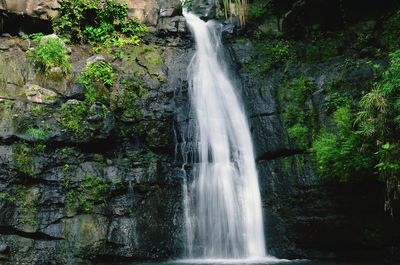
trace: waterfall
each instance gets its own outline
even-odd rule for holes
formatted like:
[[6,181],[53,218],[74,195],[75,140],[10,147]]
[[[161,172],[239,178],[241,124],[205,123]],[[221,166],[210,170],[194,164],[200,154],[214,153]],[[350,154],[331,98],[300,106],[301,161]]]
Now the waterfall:
[[197,157],[193,172],[193,180],[184,184],[184,199],[187,239],[187,249],[189,258],[236,259],[249,259],[266,257],[266,250],[263,227],[261,199],[252,143],[250,133],[243,106],[235,90],[234,83],[230,79],[227,68],[223,61],[223,49],[221,41],[221,25],[213,21],[205,22],[193,14],[185,12],[187,22],[194,36],[196,44],[196,52],[188,68],[189,91],[192,109],[195,115],[196,125],[197,130],[195,139]]

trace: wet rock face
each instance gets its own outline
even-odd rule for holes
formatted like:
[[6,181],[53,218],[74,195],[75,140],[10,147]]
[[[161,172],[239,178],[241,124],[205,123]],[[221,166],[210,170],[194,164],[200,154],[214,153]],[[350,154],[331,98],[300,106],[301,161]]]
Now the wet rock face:
[[[25,53],[31,45],[24,40],[12,37],[1,38],[0,92],[0,264],[90,264],[92,260],[115,259],[159,259],[180,255],[182,248],[182,215],[181,172],[174,162],[173,120],[174,116],[173,92],[185,86],[181,70],[186,66],[186,51],[176,43],[185,43],[185,40],[177,40],[174,47],[161,47],[153,44],[127,47],[123,58],[112,60],[109,56],[93,57],[91,50],[84,46],[73,46],[71,55],[72,71],[63,77],[44,76],[32,66]],[[103,61],[111,65],[117,80],[109,90],[109,102],[89,104],[85,100],[84,89],[76,78],[89,63]]]
[[196,14],[200,17],[205,20],[207,20],[215,18],[218,1],[214,0],[195,0],[191,2],[191,4],[190,11]]
[[247,112],[255,150],[264,210],[265,232],[269,254],[284,258],[339,259],[363,258],[380,260],[382,255],[390,259],[400,259],[393,251],[399,249],[396,239],[400,233],[397,220],[384,213],[382,190],[384,184],[370,177],[355,183],[324,183],[319,181],[317,171],[310,154],[298,148],[290,138],[283,122],[282,104],[279,100],[279,92],[284,88],[286,80],[302,75],[316,85],[316,90],[312,94],[313,105],[318,113],[318,122],[322,128],[331,124],[324,105],[329,87],[333,80],[341,80],[337,89],[346,89],[348,93],[357,95],[362,91],[366,91],[374,78],[374,74],[367,61],[361,57],[349,63],[346,55],[318,62],[310,62],[299,65],[290,65],[283,69],[276,67],[260,75],[250,70],[249,63],[260,55],[255,44],[248,40],[232,43],[232,57],[237,59],[238,67],[237,72],[241,78],[241,93]]

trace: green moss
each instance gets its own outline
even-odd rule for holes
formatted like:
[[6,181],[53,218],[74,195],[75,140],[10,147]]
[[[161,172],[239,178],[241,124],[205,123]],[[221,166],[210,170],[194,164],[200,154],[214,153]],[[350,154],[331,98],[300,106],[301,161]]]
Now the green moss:
[[147,73],[161,82],[165,82],[165,75],[163,69],[164,61],[161,52],[161,47],[156,45],[146,45],[142,45],[133,47],[129,51],[129,57],[130,63],[136,64],[138,61],[142,67],[145,67],[146,71],[142,73],[138,72],[133,74],[139,75]]
[[36,188],[31,188],[29,189],[22,189],[24,190],[18,192],[16,196],[16,201],[18,205],[22,222],[24,225],[28,226],[29,229],[34,230],[37,225],[38,224],[36,214],[37,216],[38,208],[39,190]]
[[36,178],[38,174],[38,171],[36,163],[37,156],[43,153],[46,147],[46,146],[41,144],[37,144],[32,146],[25,143],[20,143],[13,146],[13,156],[15,163],[16,168],[18,172],[24,175],[32,178]]
[[283,157],[282,160],[284,170],[286,173],[290,173],[291,166],[292,164],[292,157]]
[[139,125],[139,132],[141,136],[145,138],[146,143],[151,147],[153,148],[157,148],[164,147],[170,143],[170,133],[168,130],[169,127],[168,124],[163,124],[159,122],[161,121],[151,120],[147,120],[145,121],[141,121]]
[[13,115],[13,123],[18,133],[24,134],[29,137],[29,141],[38,142],[43,142],[47,141],[51,134],[52,128],[50,121],[54,112],[50,107],[38,104],[28,104],[25,110],[18,109],[14,109],[12,113],[15,112]]
[[64,128],[69,132],[73,134],[77,137],[82,137],[87,128],[87,124],[86,120],[88,113],[89,115],[89,110],[84,102],[78,101],[70,101],[61,105],[61,114],[60,125]]
[[158,185],[142,184],[138,184],[136,185],[135,186],[135,190],[136,190],[141,193],[146,193],[154,191],[160,190],[160,187]]
[[104,104],[109,105],[110,88],[112,87],[115,79],[115,75],[114,71],[111,66],[107,63],[103,61],[94,62],[85,68],[83,72],[78,76],[78,82],[84,86],[84,91],[85,101],[90,104],[93,104],[97,102],[100,102]]
[[3,72],[0,72],[0,91],[5,91],[7,88],[7,78]]
[[290,63],[291,59],[294,56],[293,51],[289,42],[279,39],[274,39],[266,41],[255,41],[254,46],[257,53],[257,56],[244,65],[245,69],[257,75],[257,76],[261,76],[269,71],[278,65]]
[[52,129],[49,127],[45,128],[47,129],[37,128],[28,128],[26,132],[32,139],[40,141],[46,141],[48,138],[48,132]]
[[95,206],[104,206],[106,202],[105,200],[110,186],[107,181],[99,177],[87,177],[81,181],[77,187],[71,187],[67,193],[67,202],[69,211],[74,211],[86,213],[92,212]]
[[0,117],[4,116],[2,115],[8,116],[11,111],[12,107],[14,104],[14,102],[10,100],[0,100]]
[[6,201],[9,202],[15,202],[16,198],[15,196],[7,192],[0,192],[0,202]]
[[133,120],[138,121],[142,120],[143,116],[141,109],[145,106],[148,95],[148,89],[142,80],[140,76],[132,76],[134,77],[129,77],[121,81],[121,92],[117,95],[113,95],[111,108],[118,113],[120,113],[124,120]]

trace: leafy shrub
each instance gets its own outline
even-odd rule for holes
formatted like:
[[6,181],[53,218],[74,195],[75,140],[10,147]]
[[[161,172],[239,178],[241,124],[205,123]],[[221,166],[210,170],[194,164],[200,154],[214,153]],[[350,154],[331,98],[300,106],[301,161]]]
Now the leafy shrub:
[[360,102],[361,111],[357,115],[357,123],[359,126],[359,133],[367,138],[365,140],[376,143],[374,155],[379,162],[376,166],[382,179],[386,180],[387,194],[387,199],[385,207],[388,210],[393,210],[392,203],[399,198],[400,192],[399,184],[400,182],[400,121],[400,49],[389,54],[390,59],[390,63],[387,70],[383,72],[381,80],[377,83],[372,91],[363,96]]
[[114,82],[115,76],[114,71],[110,65],[103,61],[94,62],[85,68],[83,72],[78,77],[78,82],[84,86],[85,92],[84,90],[85,101],[90,104],[93,104],[97,102],[100,102],[104,104],[109,104],[109,90],[112,86]]
[[88,115],[89,111],[87,107],[84,102],[76,101],[71,101],[61,105],[61,118],[60,122],[61,126],[70,132],[77,136],[81,136],[85,130],[85,126],[84,122],[87,115]]
[[300,124],[295,124],[295,125],[289,128],[288,131],[289,137],[295,141],[299,148],[304,149],[304,150],[308,148],[309,144],[309,134],[310,136],[309,130],[307,127]]
[[306,149],[310,146],[311,142],[310,140],[317,130],[316,114],[311,96],[316,87],[314,82],[302,76],[302,77],[291,80],[285,83],[279,91],[279,101],[283,119],[285,126],[288,130],[289,135],[295,142],[299,148]]
[[390,54],[390,67],[382,74],[382,80],[378,82],[374,89],[362,97],[360,104],[361,110],[358,114],[357,122],[360,126],[360,132],[365,135],[374,137],[381,142],[385,142],[394,139],[398,140],[398,136],[400,131],[400,49]]
[[390,50],[399,49],[400,47],[400,42],[399,38],[400,34],[400,10],[399,10],[389,19],[384,23],[384,27],[382,35],[380,39],[382,44],[389,48]]
[[64,74],[69,73],[71,69],[70,58],[67,51],[64,43],[59,39],[55,37],[49,37],[47,38],[42,38],[38,45],[32,50],[28,51],[28,57],[38,71],[43,74],[48,74],[52,68],[59,67]]
[[108,46],[117,46],[123,43],[138,44],[141,36],[147,32],[147,28],[139,23],[136,19],[132,19],[128,17],[128,8],[126,4],[121,4],[116,0],[107,0],[103,1],[97,0],[62,0],[60,3],[60,15],[54,26],[56,32],[67,37],[73,42],[88,42],[92,44],[98,44]]
[[256,0],[251,3],[248,8],[248,14],[249,20],[257,20],[263,18],[271,9],[271,0]]
[[342,106],[350,105],[351,103],[351,101],[350,96],[342,93],[336,92],[331,92],[329,91],[325,98],[324,106],[326,111],[330,113],[334,112],[336,110]]
[[312,148],[320,178],[325,181],[348,181],[353,179],[357,176],[361,176],[370,171],[373,166],[371,157],[367,150],[363,150],[362,137],[353,130],[354,119],[354,115],[349,107],[340,107],[333,115],[334,120],[336,125],[339,130],[337,133],[325,132],[323,133],[313,141]]

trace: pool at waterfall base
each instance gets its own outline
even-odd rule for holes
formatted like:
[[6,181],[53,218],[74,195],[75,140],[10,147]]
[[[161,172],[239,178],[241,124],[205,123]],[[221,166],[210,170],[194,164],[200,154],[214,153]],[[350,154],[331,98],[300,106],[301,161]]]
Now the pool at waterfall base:
[[201,265],[205,264],[210,265],[273,265],[277,264],[286,265],[399,265],[395,263],[386,263],[379,261],[355,261],[351,262],[343,261],[329,261],[307,260],[302,259],[292,260],[282,259],[278,259],[271,257],[256,260],[254,259],[184,259],[159,262],[114,262],[110,263],[108,262],[100,262],[96,264],[101,265],[111,264],[118,265]]

